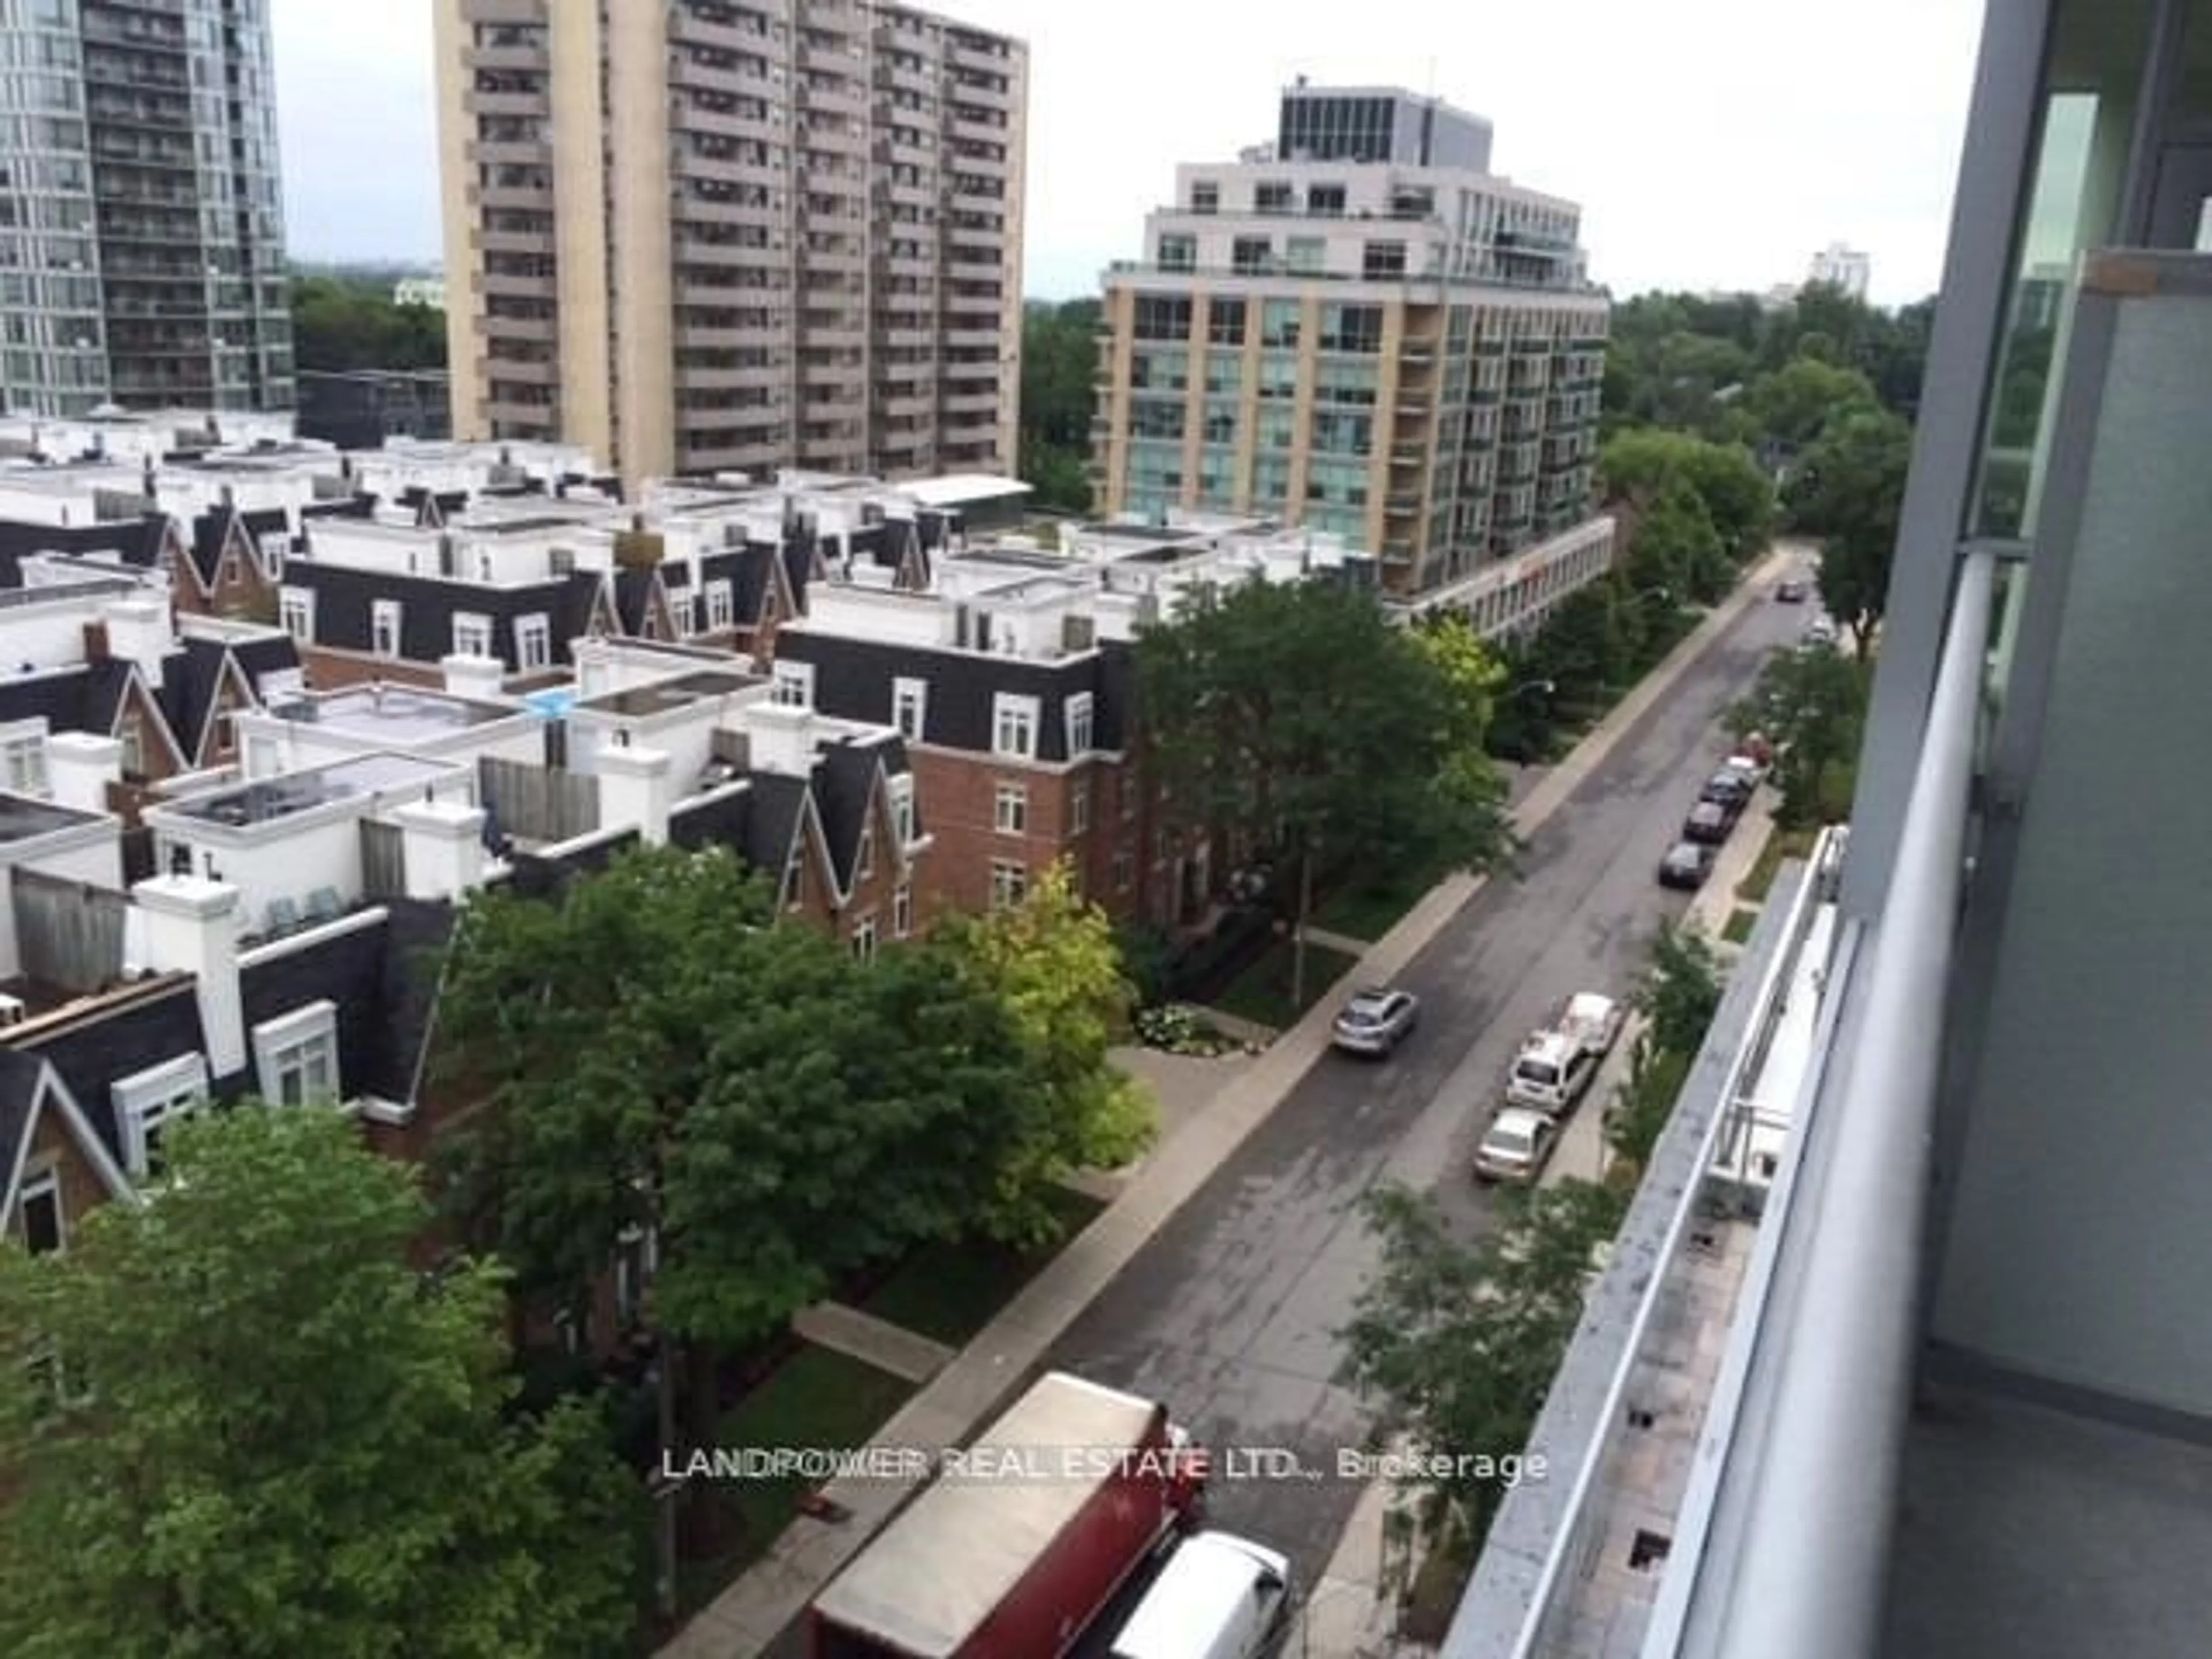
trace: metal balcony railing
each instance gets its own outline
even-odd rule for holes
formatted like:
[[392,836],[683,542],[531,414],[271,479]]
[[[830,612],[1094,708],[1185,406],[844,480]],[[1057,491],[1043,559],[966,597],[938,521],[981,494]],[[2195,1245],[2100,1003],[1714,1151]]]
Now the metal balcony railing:
[[[1969,796],[1991,611],[1995,553],[1970,548],[1960,559],[1941,662],[1887,903],[1876,925],[1842,924],[1826,951],[1814,1050],[1796,1093],[1791,1133],[1764,1199],[1754,1252],[1738,1295],[1727,1355],[1703,1411],[1689,1484],[1674,1513],[1667,1563],[1643,1630],[1642,1659],[1861,1659],[1876,1650],[1911,1378],[1932,1122],[1966,854]],[[1667,1224],[1601,1405],[1570,1406],[1568,1418],[1593,1426],[1553,1468],[1571,1484],[1535,1530],[1516,1529],[1515,1559],[1491,1560],[1510,1518],[1503,1514],[1444,1650],[1446,1659],[1550,1659],[1577,1651],[1577,1614],[1618,1510],[1605,1492],[1626,1401],[1675,1257],[1723,1147],[1741,1138],[1796,957],[1833,874],[1833,836],[1823,842],[1756,990],[1754,1011],[1696,1156],[1701,1174]]]
[[1908,1425],[1933,1122],[1965,863],[1969,800],[1994,587],[1995,555],[1984,548],[1961,560],[1939,670],[1884,908],[1847,995],[1852,1040],[1831,1072],[1832,1097],[1798,1126],[1800,1168],[1786,1185],[1814,1196],[1800,1210],[1779,1194],[1734,1337],[1744,1407],[1707,1426],[1704,1481],[1692,1486],[1686,1511],[1697,1546],[1672,1557],[1644,1653],[1711,1659],[1861,1659],[1878,1647],[1903,1441]]

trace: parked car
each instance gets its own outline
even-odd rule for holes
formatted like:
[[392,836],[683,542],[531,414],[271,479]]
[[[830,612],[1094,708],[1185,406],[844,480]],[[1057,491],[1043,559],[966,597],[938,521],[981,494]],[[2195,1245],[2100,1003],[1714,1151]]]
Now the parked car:
[[1786,604],[1802,604],[1809,598],[1811,585],[1810,580],[1803,577],[1790,577],[1781,581],[1775,589],[1774,597],[1778,602]]
[[1803,642],[1812,646],[1832,647],[1837,643],[1838,636],[1836,625],[1832,620],[1824,615],[1814,618],[1805,627],[1802,636]]
[[1684,841],[1709,846],[1716,846],[1726,841],[1735,823],[1735,812],[1729,807],[1702,799],[1692,808],[1682,826],[1681,835]]
[[1565,1116],[1577,1103],[1595,1077],[1604,1051],[1587,1046],[1570,1033],[1548,1030],[1529,1037],[1518,1053],[1508,1078],[1505,1097],[1509,1103],[1556,1118]]
[[1410,992],[1393,988],[1379,987],[1362,989],[1347,1000],[1333,1024],[1332,1042],[1338,1050],[1376,1059],[1389,1055],[1419,1022],[1419,1000]]
[[1532,1184],[1538,1179],[1555,1146],[1558,1131],[1554,1120],[1534,1110],[1510,1106],[1498,1113],[1480,1142],[1474,1159],[1474,1172],[1477,1181]]
[[1732,815],[1739,814],[1748,803],[1755,789],[1755,784],[1746,774],[1733,768],[1725,766],[1711,776],[1700,789],[1698,802],[1720,805]]
[[1694,891],[1701,888],[1711,873],[1716,859],[1711,847],[1686,841],[1678,842],[1663,858],[1658,870],[1659,884],[1668,888]]
[[1747,802],[1765,780],[1769,771],[1768,764],[1752,755],[1740,750],[1730,755],[1723,763],[1723,770],[1738,781],[1742,787]]

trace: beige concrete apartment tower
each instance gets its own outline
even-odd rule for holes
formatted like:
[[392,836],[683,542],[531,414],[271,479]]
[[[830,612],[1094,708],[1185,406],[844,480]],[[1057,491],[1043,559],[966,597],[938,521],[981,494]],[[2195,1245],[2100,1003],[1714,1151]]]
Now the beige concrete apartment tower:
[[572,6],[552,0],[434,0],[454,428],[466,437],[559,435],[606,453],[628,482],[665,473],[806,469],[896,477],[960,471],[1012,472],[1018,417],[1026,52],[1022,43],[908,8],[845,0],[698,0]]

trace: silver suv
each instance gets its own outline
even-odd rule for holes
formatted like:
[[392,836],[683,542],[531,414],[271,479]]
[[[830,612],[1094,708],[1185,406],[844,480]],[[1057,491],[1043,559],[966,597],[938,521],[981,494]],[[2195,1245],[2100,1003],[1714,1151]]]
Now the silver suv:
[[1356,993],[1338,1013],[1332,1028],[1333,1045],[1343,1052],[1378,1058],[1389,1055],[1418,1023],[1419,1001],[1412,993],[1391,988],[1370,988]]

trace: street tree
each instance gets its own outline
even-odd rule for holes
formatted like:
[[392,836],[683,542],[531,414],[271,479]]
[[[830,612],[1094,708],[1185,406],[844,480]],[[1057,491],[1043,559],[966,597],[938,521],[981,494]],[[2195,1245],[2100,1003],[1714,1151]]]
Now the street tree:
[[1833,421],[1805,454],[1784,489],[1785,501],[1794,526],[1820,539],[1821,550],[1818,580],[1823,603],[1851,632],[1856,653],[1863,660],[1869,654],[1886,602],[1901,504],[1911,458],[1911,430],[1904,420],[1886,411],[1862,410]]
[[1671,1115],[1689,1067],[1690,1057],[1662,1047],[1648,1029],[1639,1034],[1630,1051],[1628,1067],[1605,1115],[1605,1135],[1614,1162],[1608,1171],[1609,1177],[1632,1191]]
[[980,916],[952,916],[940,927],[931,947],[945,951],[968,981],[1004,1006],[1029,1056],[1030,1087],[1021,1115],[1022,1128],[998,1164],[999,1180],[976,1230],[1000,1240],[1023,1245],[1048,1240],[1060,1224],[1051,1199],[1064,1177],[1080,1170],[1121,1168],[1145,1149],[1156,1129],[1153,1110],[1140,1085],[1112,1062],[1109,1048],[1126,1036],[1135,1005],[1135,989],[1123,970],[1121,950],[1110,918],[1080,894],[1068,864],[1061,860],[1033,881],[1019,903]]
[[1775,744],[1774,776],[1782,797],[1777,819],[1792,828],[1834,820],[1847,806],[1847,792],[1835,785],[1837,769],[1848,768],[1858,752],[1867,701],[1865,669],[1837,652],[1816,643],[1774,653],[1765,663],[1750,694],[1729,709],[1726,724],[1735,736],[1760,732]]
[[1692,927],[1663,927],[1655,939],[1650,968],[1637,995],[1637,1006],[1648,1019],[1652,1037],[1663,1051],[1693,1058],[1720,1004],[1723,986],[1718,960],[1705,936]]
[[[1405,1435],[1419,1452],[1502,1458],[1522,1453],[1579,1319],[1594,1249],[1617,1231],[1626,1206],[1621,1194],[1592,1182],[1566,1180],[1523,1194],[1509,1195],[1498,1228],[1476,1243],[1461,1243],[1432,1199],[1394,1185],[1378,1188],[1365,1202],[1366,1218],[1381,1242],[1380,1266],[1358,1298],[1351,1322],[1341,1333],[1352,1383],[1383,1406],[1384,1430]],[[1416,1484],[1416,1513],[1427,1547],[1478,1553],[1505,1487],[1468,1461]]]
[[1323,576],[1300,580],[1202,586],[1189,595],[1170,620],[1140,629],[1136,648],[1139,704],[1151,758],[1169,793],[1169,810],[1180,827],[1212,839],[1229,857],[1271,856],[1292,881],[1293,1000],[1304,1006],[1306,924],[1321,865],[1490,867],[1510,850],[1502,786],[1492,769],[1459,744],[1463,726],[1454,684],[1364,592]]
[[487,1261],[461,1261],[430,1282],[409,1267],[405,1253],[431,1214],[410,1170],[364,1148],[357,1127],[333,1110],[245,1103],[183,1122],[165,1140],[169,1175],[147,1201],[102,1207],[73,1231],[68,1252],[32,1258],[0,1247],[0,1328],[56,1358],[63,1386],[45,1391],[54,1370],[0,1363],[0,1447],[12,1479],[0,1502],[0,1650],[22,1659],[588,1659],[624,1652],[635,1607],[641,1488],[613,1459],[597,1416],[574,1402],[520,1421],[499,1323],[501,1273]]
[[1703,497],[1686,477],[1667,478],[1635,526],[1626,569],[1628,580],[1636,591],[1649,592],[1663,589],[1679,602],[1711,603],[1726,595],[1735,580],[1735,564]]
[[1638,667],[1644,619],[1638,613],[1644,601],[1631,598],[1620,584],[1601,580],[1580,587],[1554,605],[1530,646],[1530,667],[1550,683],[1561,702],[1588,707],[1603,702],[1610,691],[1631,678]]

